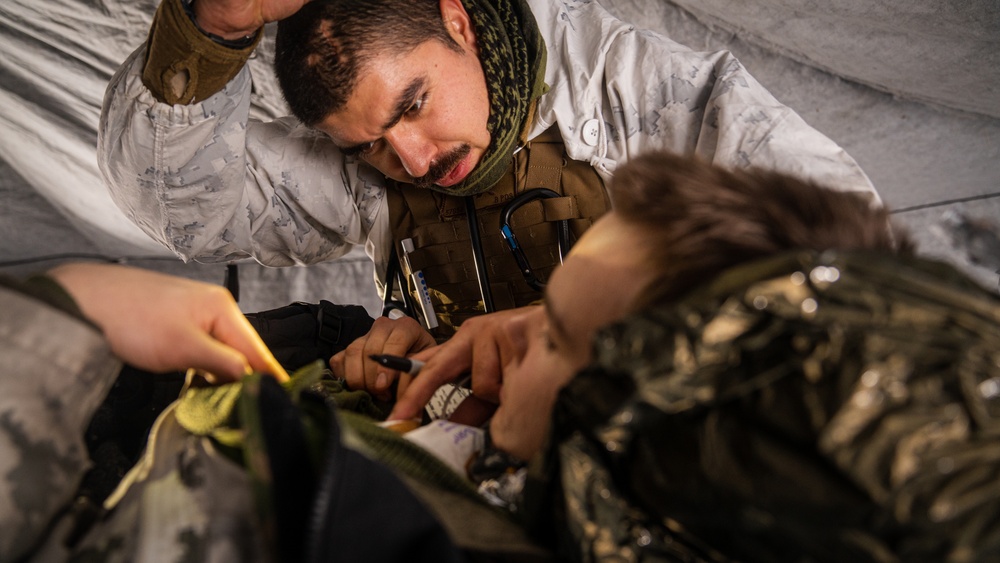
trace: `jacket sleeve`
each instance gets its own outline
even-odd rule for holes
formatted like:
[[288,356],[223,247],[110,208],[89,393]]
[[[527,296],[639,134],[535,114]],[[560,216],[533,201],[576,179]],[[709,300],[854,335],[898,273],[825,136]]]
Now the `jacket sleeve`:
[[610,176],[617,164],[654,149],[665,149],[677,154],[694,155],[727,168],[759,167],[783,172],[839,190],[862,192],[874,202],[881,202],[871,182],[852,157],[768,92],[729,51],[696,52],[656,32],[640,29],[615,18],[596,3],[578,3],[571,10],[562,3],[531,3],[550,48],[545,81],[552,87],[539,107],[539,121],[533,132],[558,122],[571,157],[589,161]]
[[[142,230],[183,259],[210,262],[224,261],[251,256],[267,266],[316,263],[342,256],[356,243],[384,247],[382,240],[368,240],[373,225],[384,207],[384,177],[359,161],[345,158],[328,138],[288,117],[267,123],[250,118],[251,75],[245,65],[224,85],[189,84],[191,103],[167,104],[171,65],[166,61],[173,51],[153,53],[148,60],[161,70],[145,76],[147,46],[142,46],[129,57],[109,83],[102,110],[98,142],[98,163],[113,200]],[[164,18],[162,6],[151,37],[155,38],[158,23]],[[190,63],[192,70],[207,62]],[[149,77],[165,77],[159,84]],[[158,45],[151,40],[148,49]]]
[[0,383],[0,493],[0,561],[17,560],[35,546],[56,514],[69,504],[90,464],[84,438],[84,430],[115,380],[121,365],[112,355],[100,332],[82,320],[0,283],[0,351],[5,371]]

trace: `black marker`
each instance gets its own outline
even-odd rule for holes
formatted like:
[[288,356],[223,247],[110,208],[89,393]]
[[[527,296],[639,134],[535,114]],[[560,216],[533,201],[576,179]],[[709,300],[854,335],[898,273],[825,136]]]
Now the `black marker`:
[[417,375],[423,366],[424,362],[414,359],[390,355],[380,355],[375,354],[368,356],[373,360],[386,367],[395,370],[407,373],[411,375]]

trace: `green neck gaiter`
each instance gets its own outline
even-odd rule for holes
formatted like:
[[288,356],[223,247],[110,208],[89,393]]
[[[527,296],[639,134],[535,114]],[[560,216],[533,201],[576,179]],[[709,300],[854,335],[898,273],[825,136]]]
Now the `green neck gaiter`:
[[476,167],[461,183],[446,188],[434,185],[431,189],[450,195],[461,196],[475,195],[491,188],[508,169],[535,100],[545,92],[544,76],[546,56],[546,49],[531,11],[523,0],[462,0],[474,24],[491,107],[487,126],[492,142]]

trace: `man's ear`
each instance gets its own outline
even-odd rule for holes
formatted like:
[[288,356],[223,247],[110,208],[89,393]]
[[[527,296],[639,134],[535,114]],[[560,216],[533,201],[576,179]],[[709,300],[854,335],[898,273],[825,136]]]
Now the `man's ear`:
[[460,45],[464,47],[469,46],[478,54],[475,29],[467,12],[461,0],[439,0],[440,10],[444,24],[448,32],[455,41]]

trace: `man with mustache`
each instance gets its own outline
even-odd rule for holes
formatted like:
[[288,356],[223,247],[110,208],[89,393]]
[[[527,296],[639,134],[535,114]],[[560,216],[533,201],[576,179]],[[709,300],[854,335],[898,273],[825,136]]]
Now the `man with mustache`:
[[[794,174],[841,190],[862,192],[878,203],[874,188],[850,156],[767,93],[729,52],[696,53],[666,38],[617,20],[595,2],[556,3],[538,0],[312,0],[163,0],[146,44],[133,54],[109,86],[99,136],[100,165],[114,200],[139,227],[186,260],[224,261],[251,256],[265,265],[282,266],[333,260],[362,243],[373,260],[380,293],[397,280],[390,270],[393,254],[399,257],[413,296],[409,309],[424,322],[382,320],[341,362],[351,365],[352,384],[384,394],[394,376],[366,359],[369,352],[408,353],[449,336],[455,327],[485,311],[514,309],[539,300],[538,286],[561,260],[559,223],[576,238],[610,207],[605,187],[616,167],[640,152],[656,149],[700,157],[728,168],[761,167]],[[249,117],[252,80],[245,64],[268,22],[279,21],[274,69],[293,116],[265,123]],[[550,190],[510,216],[512,242],[503,239],[499,226],[505,205],[534,187]],[[520,265],[508,245],[524,253]]]

